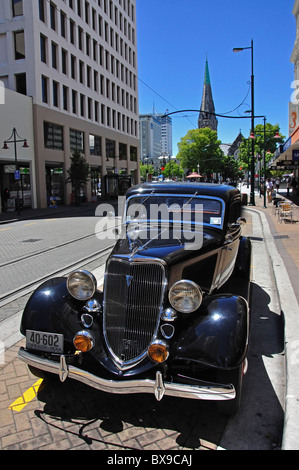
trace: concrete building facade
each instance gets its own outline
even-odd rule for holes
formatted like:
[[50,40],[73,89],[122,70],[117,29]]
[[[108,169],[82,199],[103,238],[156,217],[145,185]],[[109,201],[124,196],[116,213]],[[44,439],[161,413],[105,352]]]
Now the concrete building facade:
[[140,156],[142,164],[151,164],[158,171],[163,163],[161,157],[164,156],[166,161],[172,156],[172,121],[170,117],[157,113],[151,114],[140,114],[139,119],[139,123],[140,129],[139,133],[140,137]]
[[46,207],[51,196],[55,196],[59,202],[71,203],[72,186],[65,183],[72,153],[77,149],[84,155],[91,168],[91,178],[83,192],[89,198],[96,195],[100,179],[107,174],[121,172],[131,175],[134,183],[138,180],[139,141],[136,16],[136,0],[1,0],[0,8],[0,79],[4,86],[18,93],[32,97],[36,182],[37,207]]

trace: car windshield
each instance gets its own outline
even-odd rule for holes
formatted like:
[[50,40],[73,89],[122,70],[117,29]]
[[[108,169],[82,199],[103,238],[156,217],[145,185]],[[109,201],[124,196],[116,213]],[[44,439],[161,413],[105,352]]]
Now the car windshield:
[[223,201],[217,198],[213,199],[209,197],[192,195],[162,194],[134,196],[128,199],[126,209],[125,222],[130,223],[133,221],[148,222],[171,223],[182,223],[206,225],[218,228],[222,228],[223,222]]

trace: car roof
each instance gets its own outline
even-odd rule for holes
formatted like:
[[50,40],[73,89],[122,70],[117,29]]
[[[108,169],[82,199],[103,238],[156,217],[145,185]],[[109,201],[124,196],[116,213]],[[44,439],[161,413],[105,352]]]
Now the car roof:
[[126,194],[127,198],[134,195],[139,195],[152,193],[153,195],[159,193],[169,193],[193,195],[202,196],[218,197],[226,202],[230,201],[234,196],[241,193],[234,187],[226,185],[213,183],[178,182],[170,181],[172,182],[160,182],[146,183],[131,187]]

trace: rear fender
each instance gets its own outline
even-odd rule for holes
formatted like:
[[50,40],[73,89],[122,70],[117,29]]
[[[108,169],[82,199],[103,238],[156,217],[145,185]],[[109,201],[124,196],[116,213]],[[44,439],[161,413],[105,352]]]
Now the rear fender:
[[247,301],[241,297],[225,294],[223,295],[216,295],[208,298],[199,309],[197,313],[190,321],[187,327],[180,332],[180,336],[175,343],[172,352],[174,355],[174,359],[194,361],[211,366],[221,368],[234,368],[240,365],[244,360],[246,356],[248,344],[249,325],[248,306]]

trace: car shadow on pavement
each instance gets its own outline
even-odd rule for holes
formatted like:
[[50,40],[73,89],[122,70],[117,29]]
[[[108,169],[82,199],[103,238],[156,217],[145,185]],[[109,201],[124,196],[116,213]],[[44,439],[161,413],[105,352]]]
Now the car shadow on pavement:
[[284,318],[277,305],[277,313],[270,309],[271,298],[268,292],[260,286],[253,282],[251,286],[251,308],[248,359],[248,371],[244,378],[241,407],[238,413],[231,418],[221,443],[224,448],[232,450],[275,450],[281,447],[284,419],[285,376],[284,366],[285,362],[284,351]]
[[59,429],[71,434],[73,438],[81,439],[92,448],[96,448],[100,444],[107,447],[134,450],[156,450],[157,446],[161,449],[188,449],[213,448],[217,446],[228,418],[219,414],[214,403],[168,397],[164,397],[161,402],[157,402],[154,396],[144,395],[112,395],[92,389],[82,384],[70,380],[63,384],[59,382],[49,383],[38,393],[38,400],[45,403],[43,409],[35,410],[35,415],[52,428]]

